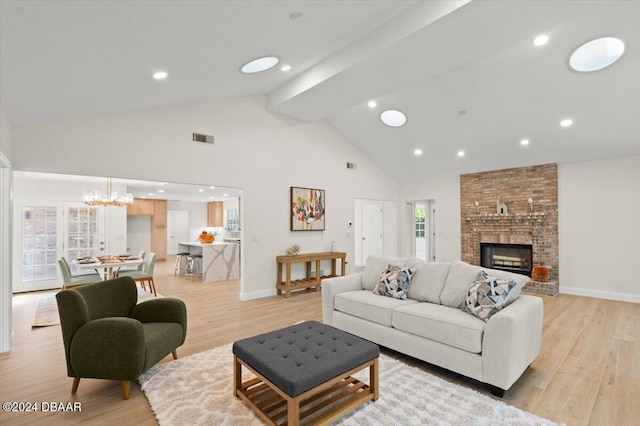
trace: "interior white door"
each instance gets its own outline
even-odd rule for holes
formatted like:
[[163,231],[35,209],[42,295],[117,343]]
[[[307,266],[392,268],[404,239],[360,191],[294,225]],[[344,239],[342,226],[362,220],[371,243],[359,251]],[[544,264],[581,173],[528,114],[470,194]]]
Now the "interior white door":
[[179,242],[189,241],[189,234],[188,211],[167,211],[167,254],[176,254],[178,251],[178,246]]
[[362,215],[361,255],[362,255],[361,261],[363,265],[366,264],[366,260],[370,255],[381,256],[383,255],[383,203],[376,203],[372,204],[364,204],[361,209]]

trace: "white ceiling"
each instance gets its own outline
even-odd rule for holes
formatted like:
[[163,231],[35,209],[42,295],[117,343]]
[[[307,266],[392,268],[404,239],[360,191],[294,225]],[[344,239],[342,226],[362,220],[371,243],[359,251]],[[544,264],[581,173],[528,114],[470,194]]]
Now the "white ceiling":
[[[640,1],[208,1],[116,1],[0,1],[0,101],[14,125],[81,115],[117,112],[211,99],[258,94],[266,95],[269,111],[305,121],[325,120],[399,182],[420,181],[463,173],[550,162],[574,162],[640,154]],[[601,35],[620,35],[627,43],[628,53],[613,67],[591,74],[578,74],[565,67],[568,54],[581,43]],[[294,68],[285,74],[277,67],[264,73],[243,76],[238,68],[247,61],[263,55],[275,55]],[[403,128],[388,128],[379,121],[379,113],[390,107],[405,112],[409,120]],[[545,47],[533,47],[532,39],[543,32],[551,37]],[[170,73],[167,81],[154,81],[150,75],[161,68]],[[567,129],[559,128],[560,119],[572,117],[575,125]],[[372,98],[379,104],[374,110],[365,105]],[[294,11],[303,14],[298,20],[288,18]],[[522,138],[531,139],[528,147],[519,146]],[[423,149],[422,157],[412,155],[415,148]],[[467,152],[463,159],[456,156],[458,149]]]

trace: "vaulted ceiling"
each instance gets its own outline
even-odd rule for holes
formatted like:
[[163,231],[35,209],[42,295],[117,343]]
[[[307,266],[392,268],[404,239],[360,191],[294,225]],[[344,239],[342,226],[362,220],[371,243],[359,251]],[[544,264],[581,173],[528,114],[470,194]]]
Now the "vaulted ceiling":
[[[269,111],[307,122],[325,120],[398,182],[421,181],[463,173],[550,162],[576,162],[640,154],[640,1],[155,1],[4,1],[0,2],[0,102],[14,125],[85,115],[111,113],[238,96],[265,94]],[[619,62],[600,72],[579,74],[566,67],[569,54],[583,42],[604,35],[620,36],[627,43],[627,52]],[[249,75],[238,72],[242,63],[265,55],[279,56],[281,63],[270,71]],[[385,109],[399,109],[407,115],[407,124],[395,129],[382,124],[378,115]],[[531,43],[538,34],[549,35],[549,42],[540,48]],[[154,81],[150,75],[161,68],[170,74],[165,81]],[[563,129],[558,123],[565,118],[573,118],[573,125]],[[279,70],[282,64],[292,65],[289,72]],[[366,103],[375,100],[375,109]],[[522,138],[531,142],[522,147]]]

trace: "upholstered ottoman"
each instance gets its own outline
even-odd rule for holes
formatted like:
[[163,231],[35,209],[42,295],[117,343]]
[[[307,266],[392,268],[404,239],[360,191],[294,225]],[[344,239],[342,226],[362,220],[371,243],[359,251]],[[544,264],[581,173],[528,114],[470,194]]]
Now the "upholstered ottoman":
[[[369,400],[378,400],[378,363],[379,349],[377,345],[358,337],[315,321],[310,321],[238,341],[233,344],[234,362],[234,395],[240,397],[268,423],[274,425],[286,422],[288,426],[297,425],[304,418],[315,424],[328,424]],[[370,374],[369,386],[350,376],[368,367]],[[257,377],[242,383],[242,366],[250,370]]]

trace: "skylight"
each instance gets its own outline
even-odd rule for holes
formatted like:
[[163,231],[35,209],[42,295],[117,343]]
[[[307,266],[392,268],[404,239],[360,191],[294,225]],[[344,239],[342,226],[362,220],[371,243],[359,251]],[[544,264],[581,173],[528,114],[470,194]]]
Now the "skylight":
[[267,70],[275,66],[280,60],[276,57],[263,57],[251,61],[247,63],[241,67],[241,71],[246,74],[250,74],[259,72]]
[[404,125],[407,120],[406,116],[402,112],[395,110],[387,110],[382,112],[380,116],[381,121],[386,125],[392,127],[400,127]]
[[626,47],[624,41],[616,37],[602,37],[590,41],[577,48],[571,55],[569,61],[569,67],[574,71],[586,73],[600,70],[610,66],[620,59],[624,53]]

